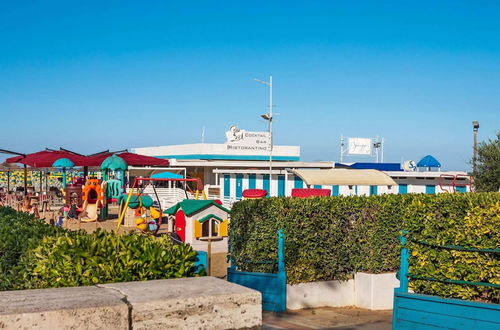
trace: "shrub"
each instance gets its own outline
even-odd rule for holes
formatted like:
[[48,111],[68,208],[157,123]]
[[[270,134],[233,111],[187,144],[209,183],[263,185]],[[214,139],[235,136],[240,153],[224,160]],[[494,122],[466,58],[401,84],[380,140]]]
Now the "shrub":
[[100,283],[176,278],[203,275],[203,270],[197,274],[194,265],[196,253],[189,245],[175,245],[165,236],[159,238],[137,233],[131,233],[127,235],[120,235],[99,230],[89,235],[83,231],[72,232],[51,226],[24,213],[18,213],[8,208],[0,208],[0,278],[0,290],[26,289],[89,285]]
[[[413,239],[440,245],[446,244],[480,248],[494,248],[499,246],[498,204],[500,200],[500,193],[468,193],[455,194],[426,195],[422,194],[338,197],[296,199],[287,197],[240,201],[233,206],[230,231],[231,243],[231,257],[242,270],[253,271],[271,271],[270,267],[254,262],[276,259],[276,230],[282,228],[285,233],[285,238],[287,280],[289,284],[322,280],[344,279],[354,272],[378,273],[398,270],[400,247],[398,237],[401,230],[409,230]],[[417,275],[425,272],[429,276],[446,276],[457,279],[498,283],[500,269],[497,255],[481,256],[461,256],[456,263],[442,261],[446,254],[455,255],[456,251],[442,250],[431,252],[424,246],[415,247],[412,243],[413,255],[410,260],[411,271]],[[431,283],[423,284],[419,281],[411,281],[415,291],[468,299],[494,300],[498,290],[467,286],[460,290],[448,284]],[[439,273],[432,269],[442,267]]]
[[133,233],[126,235],[119,235],[99,230],[91,234],[87,234],[83,231],[66,233],[62,235],[45,237],[37,247],[23,256],[18,266],[26,271],[19,271],[20,276],[15,288],[20,289],[58,287],[93,285],[99,283],[106,283],[188,277],[195,276],[194,259],[197,253],[188,245],[174,245],[168,237],[164,236],[158,239],[152,236]]
[[[458,198],[454,195],[445,195],[432,199],[424,198],[411,204],[408,210],[409,214],[414,214],[413,218],[409,218],[405,226],[411,232],[409,247],[411,255],[409,272],[414,275],[444,280],[458,280],[490,283],[500,285],[500,259],[498,254],[491,253],[471,252],[438,248],[434,246],[460,246],[469,248],[496,249],[500,246],[500,202],[497,194],[469,194]],[[446,297],[496,302],[500,302],[500,290],[491,287],[471,285],[460,285],[420,280],[412,280],[409,285],[415,292],[438,295]],[[411,241],[427,242],[430,246],[415,243]],[[417,221],[424,218],[426,221]]]
[[37,219],[25,213],[19,213],[8,207],[0,207],[0,290],[7,290],[12,286],[12,282],[16,280],[17,274],[12,271],[17,265],[21,257],[28,251],[36,247],[43,237],[55,235],[59,232],[63,232],[63,230],[46,224],[44,221]]

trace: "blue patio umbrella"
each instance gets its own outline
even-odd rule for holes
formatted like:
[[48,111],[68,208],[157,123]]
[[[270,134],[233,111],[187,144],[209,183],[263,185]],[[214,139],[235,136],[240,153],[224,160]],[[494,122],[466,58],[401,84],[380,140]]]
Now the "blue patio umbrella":
[[431,167],[440,168],[441,166],[441,165],[439,161],[434,157],[431,155],[427,155],[421,159],[417,164],[417,167],[427,167],[430,172]]
[[75,165],[70,159],[66,158],[58,158],[52,165],[52,167],[58,168],[62,169],[63,175],[63,188],[66,188],[66,169],[74,167]]
[[180,179],[184,178],[182,175],[170,172],[162,172],[160,173],[156,173],[151,175],[150,177],[156,179]]

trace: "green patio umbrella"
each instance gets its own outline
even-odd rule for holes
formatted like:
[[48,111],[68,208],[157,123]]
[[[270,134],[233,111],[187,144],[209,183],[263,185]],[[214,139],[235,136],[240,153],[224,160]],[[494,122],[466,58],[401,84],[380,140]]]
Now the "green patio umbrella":
[[103,171],[105,179],[107,179],[107,173],[109,170],[114,171],[120,171],[120,178],[121,184],[123,187],[124,183],[124,178],[125,172],[128,168],[128,164],[127,163],[124,159],[120,157],[115,154],[113,154],[113,155],[106,158],[101,164],[100,169]]
[[[100,168],[102,171],[104,180],[108,180],[108,170],[115,171],[119,171],[120,175],[120,184],[122,188],[124,185],[124,180],[125,172],[128,168],[128,164],[124,159],[120,157],[115,154],[108,157],[101,162]],[[107,207],[106,205],[101,213],[101,219],[106,218],[108,213]]]
[[74,167],[75,165],[70,159],[66,158],[58,158],[52,165],[52,167],[58,168],[62,169],[63,173],[63,188],[66,188],[66,169]]
[[100,166],[101,170],[109,170],[116,171],[118,170],[125,171],[128,169],[128,165],[124,159],[120,157],[115,154],[112,154],[114,155],[108,157],[102,162]]

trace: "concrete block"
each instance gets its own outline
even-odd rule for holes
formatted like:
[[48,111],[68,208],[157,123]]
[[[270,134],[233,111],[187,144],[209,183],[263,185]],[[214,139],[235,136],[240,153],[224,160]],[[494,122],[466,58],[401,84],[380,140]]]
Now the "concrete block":
[[116,291],[89,286],[90,287],[61,288],[11,291],[0,292],[0,329],[119,329],[129,329],[129,312],[127,304],[121,299],[125,298]]
[[399,287],[399,281],[396,277],[396,273],[373,274],[365,273],[355,273],[355,303],[357,307],[373,310],[388,310],[393,308],[393,304],[394,288]]
[[287,309],[297,309],[323,307],[334,307],[353,306],[355,302],[354,299],[354,280],[351,279],[346,281],[338,281],[338,280],[303,283],[292,285],[287,285]]
[[259,292],[212,277],[202,277],[200,278],[188,278],[139,282],[118,283],[99,285],[99,287],[115,290],[125,296],[131,310],[131,321],[134,329],[236,329],[259,328],[262,323],[261,296]]

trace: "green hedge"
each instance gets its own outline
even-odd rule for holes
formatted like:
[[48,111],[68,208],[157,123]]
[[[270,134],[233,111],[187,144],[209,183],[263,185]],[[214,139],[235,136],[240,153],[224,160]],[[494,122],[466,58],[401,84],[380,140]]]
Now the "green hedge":
[[198,276],[194,264],[196,253],[189,245],[174,245],[168,237],[157,238],[137,233],[122,235],[101,231],[90,234],[80,231],[73,232],[51,226],[24,213],[19,213],[7,208],[0,208],[0,290],[24,289],[92,285],[92,284]]
[[[478,215],[478,210],[488,210],[500,202],[500,193],[467,193],[430,195],[418,194],[359,197],[355,196],[297,199],[284,197],[241,201],[235,204],[232,209],[230,235],[232,243],[231,256],[244,271],[272,271],[272,266],[258,262],[276,259],[276,230],[283,227],[286,237],[286,265],[288,284],[322,280],[345,279],[355,272],[381,273],[398,270],[400,247],[398,237],[401,230],[409,230],[414,239],[437,244],[451,244],[483,248],[499,247],[498,212],[489,211],[490,216]],[[460,273],[463,279],[479,275],[475,280],[498,283],[498,256],[490,255],[487,262],[483,264],[484,259],[471,259],[467,268],[476,270],[469,272],[459,263],[452,264],[453,272],[444,271],[454,276]],[[425,286],[418,281],[411,281],[414,289],[424,292],[469,299],[495,300],[498,291],[477,287],[467,287],[467,294],[456,292],[457,288],[437,283]],[[443,265],[432,258],[424,265],[418,265],[416,257],[427,248],[412,245],[411,271],[417,274],[425,269],[430,276],[441,276],[428,264]],[[489,233],[485,233],[478,228],[469,230],[465,236],[456,236],[461,228],[471,226],[479,218],[488,223]],[[436,256],[447,252],[438,250]]]

